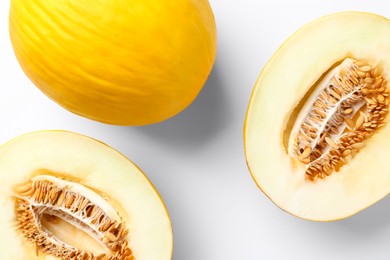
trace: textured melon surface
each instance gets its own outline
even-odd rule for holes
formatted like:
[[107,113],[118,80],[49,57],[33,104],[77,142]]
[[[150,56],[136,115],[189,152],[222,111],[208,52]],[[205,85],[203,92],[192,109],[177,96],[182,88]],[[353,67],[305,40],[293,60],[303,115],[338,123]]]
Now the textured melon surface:
[[289,38],[274,55],[264,68],[255,86],[248,109],[244,132],[247,163],[254,179],[263,192],[282,209],[301,218],[319,221],[337,220],[350,216],[371,205],[388,194],[390,189],[390,170],[388,166],[390,150],[390,127],[386,125],[376,131],[374,135],[366,141],[366,147],[362,149],[348,162],[326,178],[309,182],[305,177],[306,166],[298,162],[288,154],[288,141],[293,127],[291,123],[301,108],[308,100],[307,95],[329,70],[347,58],[363,60],[371,65],[380,67],[385,81],[390,75],[390,20],[370,13],[345,12],[330,15],[319,19],[306,25]]
[[207,0],[178,0],[172,1],[138,0],[125,1],[121,0],[106,0],[102,1],[88,0],[59,0],[55,1],[39,0],[30,1],[12,0],[10,11],[10,34],[14,50],[19,62],[27,76],[49,97],[71,112],[105,123],[123,125],[144,125],[162,121],[180,112],[194,100],[206,81],[213,66],[216,54],[216,26],[212,10]]
[[[108,146],[90,138],[69,132],[55,131],[44,131],[31,133],[17,138],[0,147],[0,181],[1,185],[0,196],[0,259],[58,259],[50,255],[44,254],[26,239],[21,232],[15,219],[15,185],[26,182],[33,178],[43,178],[42,175],[48,175],[76,184],[71,186],[78,190],[80,186],[90,191],[82,192],[93,198],[94,194],[99,194],[99,198],[95,200],[106,207],[112,206],[122,219],[128,230],[127,241],[135,259],[151,260],[156,259],[171,259],[172,249],[172,232],[170,220],[167,212],[159,195],[145,176],[135,165],[122,155]],[[57,236],[71,242],[77,247],[82,247],[91,251],[89,237],[84,235],[71,225],[63,223],[49,222],[45,227],[50,230],[54,230]]]

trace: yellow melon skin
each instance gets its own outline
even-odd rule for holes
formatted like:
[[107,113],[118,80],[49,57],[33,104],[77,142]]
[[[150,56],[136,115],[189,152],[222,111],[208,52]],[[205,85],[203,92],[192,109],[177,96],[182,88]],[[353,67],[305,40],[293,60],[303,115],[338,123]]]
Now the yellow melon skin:
[[133,0],[129,1],[117,0],[58,0],[54,1],[40,0],[12,0],[10,11],[10,34],[15,53],[20,64],[27,75],[46,95],[73,113],[104,123],[120,125],[144,125],[162,121],[178,113],[188,106],[196,97],[207,79],[214,63],[216,54],[216,26],[211,8],[207,0]]

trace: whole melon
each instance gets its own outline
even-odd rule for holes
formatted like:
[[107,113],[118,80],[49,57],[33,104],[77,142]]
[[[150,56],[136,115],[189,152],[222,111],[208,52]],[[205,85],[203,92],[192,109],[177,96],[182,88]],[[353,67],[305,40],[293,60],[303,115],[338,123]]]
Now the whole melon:
[[214,64],[216,53],[216,26],[212,10],[207,0],[58,0],[54,1],[42,0],[12,0],[10,10],[10,35],[16,56],[25,73],[43,93],[71,112],[104,123],[120,125],[143,125],[160,122],[180,112],[194,100],[204,85]]

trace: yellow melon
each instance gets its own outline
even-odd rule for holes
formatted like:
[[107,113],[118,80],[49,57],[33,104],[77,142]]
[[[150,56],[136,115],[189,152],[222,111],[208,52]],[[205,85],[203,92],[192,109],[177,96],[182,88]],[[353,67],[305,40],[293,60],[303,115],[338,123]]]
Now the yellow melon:
[[156,0],[133,0],[129,1],[115,0],[59,0],[55,1],[39,0],[30,1],[12,0],[10,11],[10,34],[15,53],[25,73],[46,95],[68,110],[85,117],[105,123],[121,125],[144,125],[162,121],[178,113],[188,106],[196,97],[207,79],[214,63],[216,52],[216,26],[211,8],[207,0],[178,0],[174,1]]

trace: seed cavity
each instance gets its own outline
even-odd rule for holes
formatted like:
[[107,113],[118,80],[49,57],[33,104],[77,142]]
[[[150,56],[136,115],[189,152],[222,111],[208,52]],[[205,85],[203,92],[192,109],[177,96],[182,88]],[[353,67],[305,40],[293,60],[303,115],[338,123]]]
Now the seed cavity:
[[[125,223],[111,205],[98,194],[90,189],[80,184],[63,180],[49,175],[40,175],[23,184],[18,185],[14,188],[15,194],[15,200],[16,218],[18,227],[22,232],[24,236],[35,248],[37,255],[42,252],[63,259],[108,260],[133,260],[134,258],[128,244],[127,237],[128,231]],[[97,255],[92,252],[74,247],[61,240],[43,226],[43,217],[48,215],[65,220],[88,234],[98,242],[105,249],[106,253]]]
[[288,152],[291,157],[305,164],[305,175],[307,180],[312,181],[325,178],[347,163],[366,145],[366,141],[379,129],[385,125],[385,119],[389,111],[388,84],[381,74],[381,69],[370,65],[364,61],[347,58],[342,63],[325,75],[300,111],[290,135],[288,147]]

